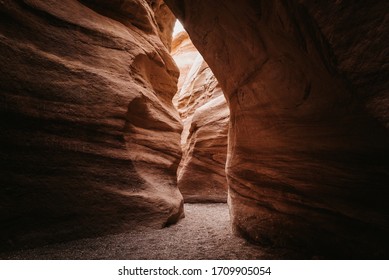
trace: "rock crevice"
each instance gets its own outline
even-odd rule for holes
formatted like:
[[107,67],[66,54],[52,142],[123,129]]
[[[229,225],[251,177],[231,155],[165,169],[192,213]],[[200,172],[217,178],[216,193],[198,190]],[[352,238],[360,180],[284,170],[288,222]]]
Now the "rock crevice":
[[178,172],[178,186],[186,202],[227,202],[227,184],[225,172],[225,166],[227,151],[227,140],[229,112],[224,95],[215,77],[209,67],[193,45],[186,32],[181,32],[173,41],[172,55],[181,70],[181,74],[178,85],[178,93],[173,99],[184,125],[181,141],[183,155]]

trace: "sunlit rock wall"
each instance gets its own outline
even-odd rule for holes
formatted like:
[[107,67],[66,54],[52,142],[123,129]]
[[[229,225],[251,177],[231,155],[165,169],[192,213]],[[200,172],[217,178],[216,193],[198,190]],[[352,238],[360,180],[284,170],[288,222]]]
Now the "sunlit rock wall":
[[173,39],[172,55],[181,71],[178,93],[173,100],[178,110],[184,126],[181,141],[183,156],[178,173],[178,186],[184,197],[185,202],[227,202],[227,184],[225,172],[225,167],[227,151],[227,140],[229,113],[225,98],[217,81],[209,67],[193,45],[186,32],[182,32]]

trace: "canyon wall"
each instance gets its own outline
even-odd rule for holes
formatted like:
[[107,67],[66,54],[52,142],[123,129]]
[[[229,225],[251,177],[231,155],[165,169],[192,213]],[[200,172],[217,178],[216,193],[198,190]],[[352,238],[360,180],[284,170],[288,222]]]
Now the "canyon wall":
[[179,32],[181,33],[176,34],[172,42],[171,54],[177,65],[179,69],[180,74],[177,86],[178,88],[177,94],[173,98],[175,106],[177,107],[177,99],[180,95],[179,92],[180,92],[184,82],[186,80],[194,62],[199,54],[198,50],[194,46],[192,42],[189,37],[188,33],[184,31]]
[[1,128],[0,221],[0,249],[10,249],[25,245],[33,245],[137,228],[144,226],[159,228],[177,221],[183,214],[183,200],[176,183],[176,171],[181,158],[180,135],[182,128],[178,115],[171,101],[177,90],[178,70],[168,51],[175,18],[161,1],[132,0],[120,1],[91,0],[79,1],[29,0],[15,1],[0,1],[0,97]]
[[388,3],[384,1],[363,2],[347,1],[272,1],[228,0],[221,2],[198,0],[165,0],[189,33],[194,44],[208,63],[220,84],[230,108],[230,120],[227,164],[226,169],[229,187],[229,203],[233,227],[235,232],[253,241],[271,246],[288,246],[316,257],[376,258],[388,256],[389,208],[388,203],[389,195],[388,74],[386,35],[389,27],[385,23]]
[[183,155],[178,172],[178,186],[186,202],[227,202],[227,183],[225,173],[229,111],[224,95],[215,77],[207,64],[195,48],[186,32],[181,32],[174,39],[172,45],[172,55],[178,66],[181,73],[178,85],[178,92],[174,99],[174,103],[180,115],[183,125],[181,140]]

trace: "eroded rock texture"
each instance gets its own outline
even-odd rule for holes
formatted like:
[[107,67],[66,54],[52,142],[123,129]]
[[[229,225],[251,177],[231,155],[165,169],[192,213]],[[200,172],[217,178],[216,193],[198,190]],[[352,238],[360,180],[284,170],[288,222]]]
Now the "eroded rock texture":
[[163,0],[148,0],[148,1],[155,15],[155,19],[157,23],[158,29],[159,34],[162,41],[169,51],[171,50],[172,37],[175,21],[176,23],[176,18],[169,8],[168,7]]
[[[7,248],[26,244],[31,245],[58,240],[130,229],[141,226],[161,227],[178,220],[182,214],[182,197],[176,185],[176,171],[181,157],[180,140],[181,124],[171,101],[177,89],[178,70],[159,36],[162,32],[155,16],[160,6],[141,0],[111,1],[97,0],[80,1],[25,0],[23,1],[0,1],[0,57],[1,129],[0,248]],[[173,17],[171,22],[166,22],[166,30],[173,27]],[[168,43],[168,38],[162,36],[164,41]]]
[[[180,74],[177,86],[178,88],[178,93],[180,92],[183,85],[188,76],[188,74],[192,67],[196,59],[199,54],[198,50],[195,48],[192,42],[189,37],[188,32],[182,31],[175,36],[172,42],[171,54],[177,65],[179,69]],[[173,100],[177,103],[177,98],[179,98],[180,94],[176,94]]]
[[178,186],[184,197],[185,202],[227,202],[227,183],[225,173],[229,112],[224,95],[215,77],[209,67],[193,45],[186,32],[182,32],[176,36],[173,42],[172,54],[181,72],[178,92],[174,99],[184,126],[181,141],[183,155],[178,173]]
[[361,2],[347,1],[245,1],[165,0],[185,27],[195,45],[213,70],[226,96],[231,111],[227,170],[231,216],[235,231],[251,240],[275,246],[293,246],[310,254],[330,256],[361,257],[370,258],[388,256],[387,236],[389,232],[388,211],[389,187],[388,88],[387,40],[388,26],[387,21],[388,1]]

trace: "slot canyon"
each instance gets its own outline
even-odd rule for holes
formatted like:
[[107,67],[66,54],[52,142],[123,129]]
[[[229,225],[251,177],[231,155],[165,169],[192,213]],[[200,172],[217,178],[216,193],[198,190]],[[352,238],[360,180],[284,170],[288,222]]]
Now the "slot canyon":
[[[388,19],[389,2],[381,0],[367,1],[260,0],[224,1],[186,0],[2,0],[0,4],[0,111],[1,117],[0,258],[48,258],[213,259],[246,259],[265,258],[288,259],[387,259],[389,255],[389,109]],[[173,30],[178,18],[186,30],[173,35]]]

